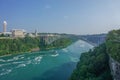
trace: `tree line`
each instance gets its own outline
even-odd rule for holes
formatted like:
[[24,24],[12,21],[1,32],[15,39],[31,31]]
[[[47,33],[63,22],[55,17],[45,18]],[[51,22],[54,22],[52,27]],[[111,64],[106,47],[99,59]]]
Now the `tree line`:
[[9,39],[11,38],[5,39],[0,39],[0,56],[3,55],[12,54],[16,53],[14,54],[18,53],[22,53],[31,51],[33,48],[39,48],[41,50],[46,50],[62,48],[66,47],[72,43],[72,40],[68,38],[61,38],[54,41],[50,44],[46,44],[44,40],[43,40],[39,37],[30,37],[26,36],[25,38],[19,38],[11,39],[13,38]]

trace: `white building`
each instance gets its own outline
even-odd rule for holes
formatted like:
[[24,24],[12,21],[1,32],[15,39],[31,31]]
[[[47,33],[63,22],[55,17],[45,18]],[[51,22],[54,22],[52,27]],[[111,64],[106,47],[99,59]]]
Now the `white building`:
[[27,33],[28,36],[30,37],[34,37],[36,36],[31,33]]
[[1,33],[8,37],[11,37],[12,36],[12,32],[5,32]]
[[25,37],[25,30],[23,29],[14,29],[10,32],[12,32],[12,37],[17,38],[18,37],[22,38]]
[[3,32],[6,32],[7,24],[7,22],[5,20],[3,23]]

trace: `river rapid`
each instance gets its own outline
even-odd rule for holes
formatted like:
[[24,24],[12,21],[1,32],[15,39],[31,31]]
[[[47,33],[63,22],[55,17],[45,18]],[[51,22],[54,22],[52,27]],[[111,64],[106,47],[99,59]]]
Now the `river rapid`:
[[88,43],[87,43],[83,41],[79,40],[66,48],[57,50],[43,51],[29,53],[19,54],[12,55],[8,56],[4,56],[0,57],[0,80],[68,80],[72,72],[75,68],[81,54],[82,53],[88,51],[88,50],[93,48],[93,46]]

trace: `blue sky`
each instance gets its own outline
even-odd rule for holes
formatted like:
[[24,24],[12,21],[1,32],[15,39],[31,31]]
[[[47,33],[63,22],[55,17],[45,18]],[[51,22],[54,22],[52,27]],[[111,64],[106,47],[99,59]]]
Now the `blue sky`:
[[120,0],[0,0],[0,31],[2,31],[2,24],[4,20],[6,20],[8,24],[7,29],[8,31],[12,29],[24,29],[28,32],[34,32],[36,28],[38,32],[64,33],[81,34],[92,34],[105,33],[113,29],[119,29],[120,27]]

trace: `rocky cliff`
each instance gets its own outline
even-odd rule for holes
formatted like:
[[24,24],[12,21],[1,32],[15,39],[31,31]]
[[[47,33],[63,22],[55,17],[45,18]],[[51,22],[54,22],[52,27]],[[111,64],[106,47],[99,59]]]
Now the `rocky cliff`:
[[112,58],[111,56],[109,59],[109,61],[111,72],[112,75],[114,80],[120,80],[120,63]]
[[110,31],[107,37],[106,43],[107,51],[107,52],[109,56],[109,63],[111,71],[111,73],[113,77],[114,80],[120,80],[120,30],[112,30],[114,31]]

